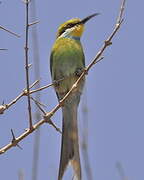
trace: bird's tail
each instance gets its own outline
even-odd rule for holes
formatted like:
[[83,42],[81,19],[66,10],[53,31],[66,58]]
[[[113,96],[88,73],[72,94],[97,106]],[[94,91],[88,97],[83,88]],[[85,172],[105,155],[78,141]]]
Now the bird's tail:
[[71,163],[72,166],[74,171],[74,176],[77,180],[81,180],[81,169],[80,162],[79,149],[78,134],[77,115],[77,110],[79,102],[79,98],[81,97],[74,97],[76,98],[70,97],[72,98],[69,98],[62,108],[63,116],[63,122],[62,135],[61,154],[59,170],[58,180],[62,180],[65,170],[68,164]]

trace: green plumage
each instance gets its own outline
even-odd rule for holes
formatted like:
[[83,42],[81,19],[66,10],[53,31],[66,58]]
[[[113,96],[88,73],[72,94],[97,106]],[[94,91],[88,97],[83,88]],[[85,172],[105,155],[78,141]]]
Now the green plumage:
[[81,44],[79,40],[68,38],[62,37],[64,38],[58,38],[55,43],[53,47],[50,59],[50,68],[53,82],[64,78],[66,79],[61,82],[60,82],[58,87],[56,87],[56,91],[59,95],[60,97],[60,94],[66,94],[70,89],[74,83],[78,78],[78,76],[76,76],[76,71],[85,67],[85,63],[83,50]]

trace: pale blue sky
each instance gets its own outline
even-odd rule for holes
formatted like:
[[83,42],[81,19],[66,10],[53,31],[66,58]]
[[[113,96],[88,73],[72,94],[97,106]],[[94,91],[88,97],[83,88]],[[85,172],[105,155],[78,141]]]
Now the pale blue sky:
[[[89,154],[94,180],[121,180],[115,166],[117,161],[121,162],[125,170],[125,172],[129,180],[143,180],[144,178],[144,119],[144,94],[143,96],[144,89],[143,76],[144,78],[143,37],[144,28],[142,22],[144,2],[128,1],[126,5],[125,20],[118,34],[114,37],[113,44],[104,53],[104,60],[91,69],[87,78],[87,90],[89,125]],[[112,30],[116,19],[121,1],[105,0],[90,1],[86,0],[60,1],[37,1],[36,5],[37,9],[37,18],[40,22],[37,26],[38,31],[40,59],[41,83],[45,85],[51,82],[49,67],[49,57],[51,48],[54,41],[57,28],[63,22],[74,17],[82,18],[99,11],[101,15],[92,19],[86,26],[82,41],[86,58],[86,65],[90,62]],[[0,48],[8,48],[8,51],[0,51],[0,57],[1,64],[0,67],[1,86],[0,97],[0,102],[8,103],[19,94],[25,86],[24,57],[24,20],[25,8],[24,3],[20,0],[3,0],[0,6],[0,24],[9,29],[21,35],[21,38],[16,38],[1,30],[0,33]],[[20,143],[23,149],[13,148],[0,156],[0,179],[10,180],[14,180],[18,179],[18,173],[19,169],[23,169],[25,176],[25,180],[31,180],[33,141],[34,134],[28,137]],[[60,135],[51,127],[44,124],[41,129],[40,160],[39,165],[38,180],[56,180],[58,171],[60,148]],[[26,100],[24,97],[15,105],[0,116],[0,148],[11,140],[11,134],[10,129],[12,128],[17,136],[21,134],[28,125],[28,116],[27,111]],[[57,103],[57,101],[53,88],[42,91],[42,102],[47,105],[47,111],[51,110]],[[61,123],[61,110],[52,118],[59,127]],[[32,47],[30,44],[30,54],[29,59],[32,64]],[[80,124],[82,121],[81,106],[79,109],[80,115],[79,114]],[[32,67],[31,74],[31,82],[34,81]],[[86,180],[84,173],[83,179]],[[69,179],[69,173],[66,179]]]

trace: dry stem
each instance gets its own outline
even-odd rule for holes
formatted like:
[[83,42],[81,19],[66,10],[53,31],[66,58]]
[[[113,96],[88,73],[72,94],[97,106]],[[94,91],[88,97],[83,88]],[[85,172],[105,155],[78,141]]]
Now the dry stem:
[[32,121],[31,105],[31,103],[29,91],[30,91],[29,88],[29,64],[28,59],[29,61],[28,56],[28,40],[29,36],[28,38],[29,33],[28,35],[29,27],[29,2],[30,1],[26,0],[25,4],[26,8],[26,21],[25,36],[25,65],[26,75],[26,79],[27,95],[28,104],[29,120],[29,126],[31,130],[33,128]]

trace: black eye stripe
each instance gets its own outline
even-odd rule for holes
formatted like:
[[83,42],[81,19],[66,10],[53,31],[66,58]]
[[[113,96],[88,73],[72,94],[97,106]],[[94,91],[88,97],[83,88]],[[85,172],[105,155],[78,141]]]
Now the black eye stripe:
[[63,25],[63,29],[62,27],[61,30],[59,32],[57,37],[61,36],[67,29],[71,28],[80,24],[80,22],[77,22],[73,23],[69,23],[64,26]]
[[74,23],[70,23],[66,25],[66,28],[70,28],[76,25]]
[[66,30],[75,26],[77,24],[75,23],[70,23],[66,25],[59,34],[59,36],[63,34]]

